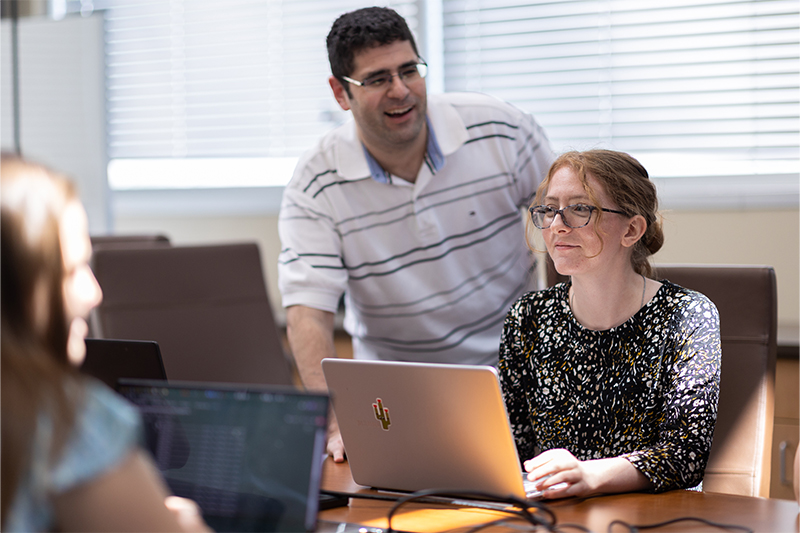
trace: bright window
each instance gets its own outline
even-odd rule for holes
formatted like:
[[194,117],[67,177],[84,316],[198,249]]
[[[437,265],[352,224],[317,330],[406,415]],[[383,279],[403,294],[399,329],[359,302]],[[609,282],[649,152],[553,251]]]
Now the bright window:
[[[603,147],[627,151],[640,159],[665,191],[676,191],[703,204],[713,195],[728,195],[737,206],[760,194],[774,204],[788,201],[796,207],[800,166],[800,6],[796,0],[661,0],[652,3],[639,0],[408,0],[389,3],[406,17],[425,50],[435,50],[441,66],[432,65],[431,89],[479,91],[493,94],[533,113],[544,126],[557,151]],[[108,155],[110,184],[114,190],[195,187],[256,187],[286,183],[296,158],[315,143],[321,135],[347,118],[332,98],[326,79],[329,71],[324,41],[332,21],[342,12],[371,4],[354,0],[174,0],[170,1],[110,0],[106,2]]]
[[[170,188],[243,187],[282,185],[288,181],[297,158],[327,131],[348,117],[333,99],[326,79],[329,72],[325,39],[333,21],[339,14],[363,6],[362,0],[172,0],[168,1],[112,0],[104,3],[107,77],[107,126],[110,186],[113,190]],[[416,6],[414,1],[397,1],[390,4],[406,17],[413,29],[416,25]]]
[[627,151],[639,158],[655,177],[797,175],[799,166],[800,126],[798,99],[800,88],[800,20],[797,0],[732,1],[728,0],[574,0],[527,2],[508,0],[443,0],[446,90],[486,91],[536,114],[558,151],[604,147]]

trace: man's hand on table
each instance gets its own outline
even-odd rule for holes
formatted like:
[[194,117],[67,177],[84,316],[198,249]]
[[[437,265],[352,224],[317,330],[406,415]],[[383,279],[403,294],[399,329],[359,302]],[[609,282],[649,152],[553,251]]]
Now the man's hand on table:
[[343,443],[337,423],[335,421],[329,425],[328,433],[327,452],[333,458],[334,462],[339,463],[344,462],[346,457]]

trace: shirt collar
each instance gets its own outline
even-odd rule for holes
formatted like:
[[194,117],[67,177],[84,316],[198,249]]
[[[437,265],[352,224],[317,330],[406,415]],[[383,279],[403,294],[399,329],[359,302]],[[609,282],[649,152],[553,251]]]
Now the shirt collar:
[[[445,165],[445,158],[458,150],[469,138],[468,132],[460,115],[448,95],[428,95],[428,106],[426,119],[430,134],[427,143],[427,155],[436,171],[440,170]],[[379,181],[384,182],[385,172],[367,152],[358,136],[354,120],[351,119],[339,128],[338,134],[332,137],[336,147],[335,154],[337,174],[345,180],[357,180],[370,176]]]
[[[444,165],[445,159],[436,137],[435,131],[430,120],[426,115],[426,121],[428,130],[426,151],[426,155],[429,159],[433,167],[434,171],[439,171]],[[391,175],[381,167],[381,166],[369,152],[362,142],[362,149],[372,178],[376,181],[382,183],[391,183]]]

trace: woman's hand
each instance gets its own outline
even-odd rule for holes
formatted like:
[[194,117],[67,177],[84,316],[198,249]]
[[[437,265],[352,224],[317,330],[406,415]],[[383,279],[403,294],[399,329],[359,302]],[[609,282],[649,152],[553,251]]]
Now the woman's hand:
[[529,473],[527,479],[536,482],[535,487],[543,493],[542,498],[552,499],[572,496],[585,497],[599,494],[635,491],[650,487],[650,481],[626,459],[621,457],[581,461],[566,449],[552,449],[542,453],[524,463],[525,470]]
[[528,479],[535,482],[535,488],[543,493],[543,498],[558,498],[570,496],[581,496],[590,494],[593,489],[587,476],[591,477],[587,471],[585,463],[577,459],[568,451],[564,449],[552,449],[542,453],[524,463],[525,469],[528,473]]

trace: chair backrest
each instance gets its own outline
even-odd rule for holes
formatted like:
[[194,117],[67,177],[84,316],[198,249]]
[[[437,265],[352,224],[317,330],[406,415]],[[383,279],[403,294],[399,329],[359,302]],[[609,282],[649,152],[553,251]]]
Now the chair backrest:
[[[123,235],[115,234],[108,234],[104,235],[93,235],[90,237],[93,253],[100,249],[117,248],[160,247],[171,246],[171,242],[167,236],[162,234],[127,234]],[[89,328],[88,337],[97,337],[98,325],[97,311],[93,310],[88,321]]]
[[155,340],[160,346],[168,380],[179,380],[294,385],[292,366],[284,351],[268,297],[257,243],[206,246],[100,247],[94,251],[93,268],[104,294],[103,302],[97,309],[96,335],[102,338]]
[[160,234],[139,234],[121,235],[111,234],[109,235],[93,235],[90,237],[93,250],[101,248],[153,247],[163,247],[172,245],[169,239],[166,235]]
[[702,265],[657,265],[655,279],[666,279],[676,284],[702,293],[715,303],[720,315],[722,359],[719,405],[713,443],[703,485],[705,491],[764,497],[769,497],[771,451],[773,427],[775,370],[777,346],[777,303],[776,280],[773,268],[768,266]]

